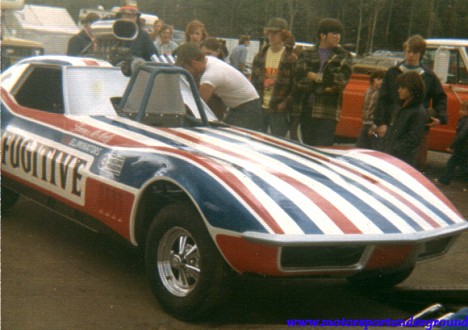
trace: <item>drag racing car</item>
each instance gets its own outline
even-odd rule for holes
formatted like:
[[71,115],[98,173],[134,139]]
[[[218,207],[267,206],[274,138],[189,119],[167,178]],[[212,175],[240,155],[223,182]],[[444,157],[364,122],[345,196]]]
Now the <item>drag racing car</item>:
[[56,56],[26,58],[2,73],[1,106],[2,166],[2,210],[12,212],[18,196],[23,195],[94,230],[113,234],[142,249],[150,284],[161,306],[180,319],[189,320],[199,319],[219,307],[229,294],[233,277],[248,274],[276,277],[343,276],[355,285],[370,288],[395,286],[409,277],[417,261],[442,256],[468,224],[447,198],[419,172],[397,159],[375,151],[343,148],[314,148],[289,140],[221,123],[199,97],[194,81],[186,70],[167,64],[144,63],[135,68],[131,77],[124,76],[119,69],[102,60]]

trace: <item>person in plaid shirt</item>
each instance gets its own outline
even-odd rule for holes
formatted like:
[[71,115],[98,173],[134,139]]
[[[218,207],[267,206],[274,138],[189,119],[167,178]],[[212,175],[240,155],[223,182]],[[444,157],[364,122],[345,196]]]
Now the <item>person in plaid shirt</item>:
[[268,43],[255,57],[253,63],[251,81],[259,94],[261,99],[263,112],[263,131],[266,132],[270,129],[271,134],[278,136],[285,137],[289,128],[289,121],[288,106],[293,98],[288,98],[292,90],[292,80],[294,72],[294,65],[297,59],[297,55],[293,51],[293,46],[284,41],[289,40],[292,36],[288,30],[287,21],[281,18],[272,18],[264,29],[264,31],[268,38]]
[[378,150],[379,146],[379,138],[376,131],[377,127],[373,123],[374,113],[377,103],[379,92],[382,85],[384,75],[384,71],[380,70],[376,70],[370,74],[370,85],[364,96],[363,113],[363,125],[359,136],[356,143],[356,147],[360,148],[373,149]]
[[339,20],[326,18],[320,21],[317,33],[319,43],[310,49],[305,49],[299,56],[294,75],[294,87],[295,111],[301,111],[301,130],[303,142],[309,145],[318,146],[329,146],[333,144],[337,124],[340,118],[343,92],[350,78],[352,58],[351,53],[339,45],[344,27]]

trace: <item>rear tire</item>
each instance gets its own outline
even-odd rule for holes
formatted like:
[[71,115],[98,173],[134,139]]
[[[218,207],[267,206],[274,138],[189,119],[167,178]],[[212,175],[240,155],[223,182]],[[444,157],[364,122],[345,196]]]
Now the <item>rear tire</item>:
[[150,227],[146,244],[145,262],[150,284],[154,294],[164,309],[177,318],[187,321],[193,321],[201,319],[224,303],[230,292],[230,279],[232,271],[221,256],[196,209],[190,203],[175,203],[164,208],[155,218]]
[[354,286],[363,289],[368,289],[375,290],[392,288],[407,279],[411,274],[414,269],[414,266],[392,271],[386,270],[377,270],[367,271],[353,275],[346,279]]

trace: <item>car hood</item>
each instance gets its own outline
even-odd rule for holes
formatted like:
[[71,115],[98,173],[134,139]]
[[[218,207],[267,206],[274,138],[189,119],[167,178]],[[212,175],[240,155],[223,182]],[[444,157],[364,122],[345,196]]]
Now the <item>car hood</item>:
[[[167,128],[142,130],[143,125],[133,123],[125,128],[138,128],[138,133],[127,133],[127,137],[132,138],[145,145],[172,150],[202,159],[205,169],[209,167],[210,175],[235,197],[236,201],[255,218],[265,234],[296,235],[312,235],[353,236],[390,234],[411,235],[444,230],[448,232],[466,227],[467,223],[443,194],[420,173],[400,160],[385,154],[369,150],[330,148],[313,148],[288,140],[234,127]],[[222,223],[208,220],[211,224],[222,227]],[[244,228],[235,231],[249,231],[252,229]]]

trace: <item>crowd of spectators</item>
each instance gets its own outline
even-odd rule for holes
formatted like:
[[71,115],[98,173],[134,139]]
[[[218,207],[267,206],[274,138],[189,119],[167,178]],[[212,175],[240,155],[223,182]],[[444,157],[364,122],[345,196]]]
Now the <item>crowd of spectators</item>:
[[[186,25],[184,42],[178,44],[172,40],[174,28],[158,18],[154,23],[152,30],[149,34],[140,27],[138,39],[127,43],[133,55],[149,61],[153,54],[171,55],[177,58],[176,64],[186,68],[195,78],[201,96],[210,106],[220,120],[242,127],[267,132],[277,136],[298,140],[310,146],[331,146],[334,142],[336,128],[340,118],[344,90],[351,76],[352,55],[340,45],[344,27],[339,20],[328,18],[322,19],[316,32],[317,42],[314,46],[304,49],[295,46],[295,40],[288,28],[288,22],[282,18],[272,18],[264,28],[265,42],[254,58],[251,71],[247,69],[247,55],[251,37],[243,34],[229,56],[225,40],[210,37],[202,21],[193,20]],[[377,71],[370,75],[370,85],[364,99],[362,131],[357,141],[357,147],[377,150],[389,153],[422,170],[426,166],[427,139],[430,128],[447,123],[447,97],[438,78],[430,68],[420,63],[426,48],[425,39],[415,34],[403,43],[405,60],[385,72]],[[96,47],[96,41],[88,28],[97,17],[88,15],[83,22],[83,30],[69,41],[69,54],[78,56],[91,47]],[[460,166],[466,169],[466,141],[463,148],[457,147],[449,151],[456,151],[447,165],[446,174],[437,181],[442,184],[449,184],[454,167]],[[137,7],[128,5],[120,8],[117,18],[132,20],[139,24],[140,14]],[[466,117],[466,104],[462,109],[462,119]],[[466,133],[465,119],[462,126],[459,130]]]

